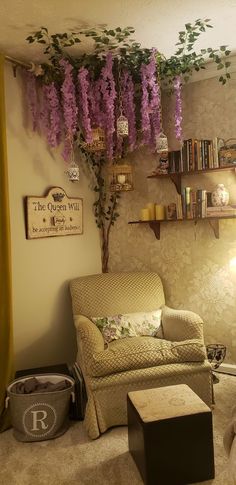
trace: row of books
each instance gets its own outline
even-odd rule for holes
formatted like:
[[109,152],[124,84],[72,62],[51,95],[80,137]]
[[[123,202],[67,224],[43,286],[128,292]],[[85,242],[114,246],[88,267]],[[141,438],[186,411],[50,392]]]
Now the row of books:
[[220,148],[222,147],[223,141],[222,139],[216,137],[212,140],[208,140],[188,139],[183,141],[183,145],[181,150],[169,152],[168,158],[169,162],[169,173],[182,172],[189,172],[193,171],[211,169],[218,168],[221,166],[219,152]]
[[236,216],[236,205],[230,205],[217,207],[213,207],[211,201],[211,192],[204,189],[199,189],[195,190],[190,187],[186,187],[182,189],[182,193],[177,195],[176,210],[176,215],[177,219],[193,219],[211,217],[219,217]]

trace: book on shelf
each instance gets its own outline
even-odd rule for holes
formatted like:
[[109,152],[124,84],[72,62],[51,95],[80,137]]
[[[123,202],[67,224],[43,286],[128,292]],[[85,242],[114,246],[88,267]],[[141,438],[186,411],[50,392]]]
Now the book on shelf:
[[177,218],[177,207],[176,203],[172,203],[168,205],[167,204],[166,210],[167,220],[176,220]]
[[186,218],[186,202],[185,189],[184,187],[181,191],[182,208],[183,219],[184,218]]
[[178,220],[182,220],[183,218],[183,211],[182,202],[182,198],[180,194],[177,194],[176,207],[176,212],[177,218]]
[[[182,189],[181,198],[182,206],[181,204],[182,212],[182,218],[186,219],[206,218],[207,202],[207,192],[205,189],[201,189],[195,190],[190,187],[186,187]],[[180,215],[178,216],[178,210],[179,204],[177,198],[177,218],[179,218],[181,218]],[[179,213],[180,214],[180,209]]]
[[214,137],[213,139],[197,139],[191,138],[184,140],[181,150],[170,151],[168,156],[169,160],[169,173],[191,172],[219,168],[224,165],[220,165],[220,158],[219,153],[222,148],[222,139],[218,137]]
[[191,209],[191,204],[190,202],[191,198],[190,194],[191,192],[191,188],[189,187],[185,187],[185,199],[186,213],[186,217],[187,219],[191,219],[192,218]]

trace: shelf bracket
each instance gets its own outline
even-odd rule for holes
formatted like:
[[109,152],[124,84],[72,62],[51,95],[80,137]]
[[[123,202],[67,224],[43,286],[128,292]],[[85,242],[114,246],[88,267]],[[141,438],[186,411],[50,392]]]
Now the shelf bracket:
[[155,221],[156,222],[150,221],[149,224],[149,226],[153,231],[155,235],[156,239],[160,240],[160,223]]
[[179,194],[181,194],[181,173],[175,173],[171,174],[171,173],[169,174],[171,179],[175,186],[178,193]]
[[210,220],[208,221],[214,232],[215,238],[218,239],[220,238],[219,231],[219,220]]

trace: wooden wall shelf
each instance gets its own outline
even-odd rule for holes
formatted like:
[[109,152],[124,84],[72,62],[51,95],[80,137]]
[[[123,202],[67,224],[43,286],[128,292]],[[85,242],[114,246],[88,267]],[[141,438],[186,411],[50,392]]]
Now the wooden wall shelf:
[[172,223],[183,222],[187,221],[188,222],[192,222],[196,225],[199,221],[208,221],[208,222],[213,230],[216,239],[219,239],[220,235],[219,234],[219,221],[223,219],[236,219],[236,215],[230,215],[228,216],[219,216],[202,218],[192,219],[178,219],[172,220],[166,219],[162,220],[158,220],[140,221],[142,220],[128,222],[128,224],[148,224],[150,228],[151,228],[155,235],[156,239],[160,240],[160,227],[162,223]]
[[164,174],[152,174],[146,177],[149,178],[170,178],[174,184],[178,193],[181,194],[181,181],[183,176],[188,176],[197,174],[201,174],[217,172],[226,171],[234,171],[236,174],[236,166],[229,166],[225,167],[213,168],[209,169],[197,170],[182,172],[176,172]]

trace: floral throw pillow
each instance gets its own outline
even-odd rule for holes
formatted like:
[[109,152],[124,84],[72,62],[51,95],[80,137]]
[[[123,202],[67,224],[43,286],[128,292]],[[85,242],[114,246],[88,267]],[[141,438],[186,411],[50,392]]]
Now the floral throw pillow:
[[110,342],[117,339],[121,338],[139,336],[150,336],[162,338],[161,317],[161,309],[155,311],[146,313],[144,312],[125,314],[120,314],[111,316],[101,317],[91,317],[91,319],[96,325],[99,329],[103,335],[105,342]]

